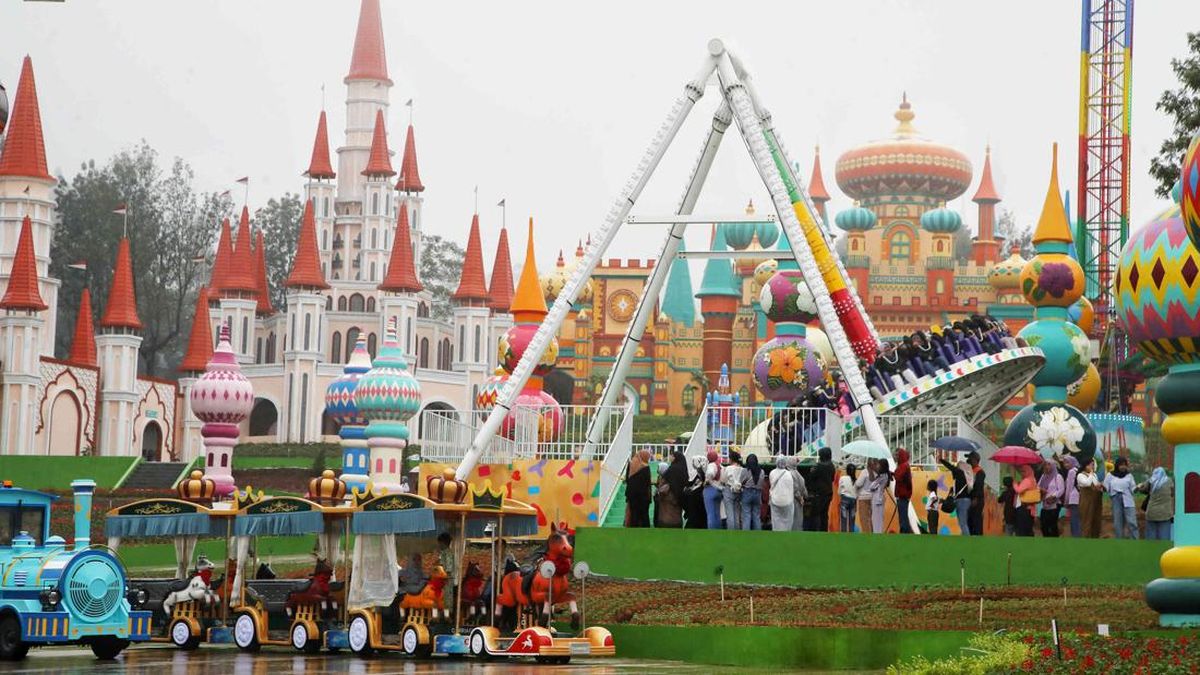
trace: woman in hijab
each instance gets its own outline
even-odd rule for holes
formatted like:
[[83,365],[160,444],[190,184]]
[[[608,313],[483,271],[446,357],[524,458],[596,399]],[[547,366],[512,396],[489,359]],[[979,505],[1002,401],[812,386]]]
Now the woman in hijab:
[[756,455],[752,453],[747,456],[745,466],[741,473],[741,530],[761,530],[761,521],[762,496],[760,485],[763,474]]
[[795,488],[792,476],[787,467],[787,458],[783,455],[778,455],[776,459],[775,468],[769,473],[769,496],[772,531],[791,531],[793,526],[793,520],[795,513]]
[[731,449],[728,453],[729,463],[724,467],[723,476],[722,495],[726,518],[726,529],[733,530],[742,529],[741,525],[742,519],[741,493],[743,488],[743,475],[745,471],[740,453]]
[[703,491],[704,509],[706,517],[706,529],[721,529],[721,507],[723,499],[724,473],[719,454],[713,450],[709,450],[706,456],[706,464],[704,470],[704,486]]
[[1079,507],[1080,499],[1080,494],[1076,479],[1079,472],[1079,463],[1072,455],[1066,455],[1061,461],[1063,466],[1066,470],[1064,478],[1064,502],[1066,506],[1068,515],[1071,538],[1080,538],[1082,534],[1082,524]]
[[794,500],[794,507],[792,525],[792,531],[804,531],[804,508],[809,496],[805,479],[798,469],[799,459],[794,456],[785,457],[785,462],[787,470],[792,479]]
[[672,454],[672,462],[668,465],[664,463],[660,464],[660,473],[656,512],[656,527],[671,528],[678,528],[683,526],[683,515],[684,491],[686,486],[688,469],[685,455],[679,451]]
[[1175,505],[1173,493],[1174,489],[1173,482],[1163,467],[1159,466],[1153,470],[1149,479],[1137,487],[1138,491],[1148,495],[1142,507],[1146,514],[1147,539],[1172,540],[1172,525]]
[[1022,478],[1015,484],[1016,536],[1021,537],[1033,537],[1033,511],[1041,499],[1040,490],[1033,474],[1032,468],[1027,465],[1021,465],[1017,468]]
[[887,489],[892,479],[889,463],[885,460],[880,460],[877,465],[877,473],[870,486],[872,513],[872,533],[880,534],[885,532],[884,516],[885,512],[885,501],[887,494]]
[[974,475],[970,466],[965,460],[959,461],[956,466],[945,459],[940,459],[940,463],[950,471],[954,480],[954,486],[947,498],[955,502],[955,514],[959,527],[961,536],[968,536],[972,534],[969,526],[969,513]]
[[1112,501],[1112,506],[1114,533],[1115,538],[1126,538],[1139,539],[1139,532],[1137,510],[1134,500],[1134,490],[1136,483],[1129,469],[1128,459],[1124,457],[1118,457],[1115,461],[1113,470],[1105,478],[1103,484],[1104,489],[1108,492]]
[[1047,460],[1043,465],[1042,475],[1038,482],[1038,486],[1041,492],[1040,526],[1043,537],[1060,537],[1059,516],[1063,495],[1065,482],[1052,461]]
[[1101,493],[1103,489],[1095,472],[1095,460],[1091,458],[1086,458],[1076,477],[1076,483],[1079,493],[1079,511],[1083,537],[1090,538],[1099,538],[1102,513]]
[[688,482],[684,489],[684,496],[683,505],[685,520],[685,529],[706,529],[706,519],[704,495],[706,466],[707,462],[705,457],[697,455],[691,458],[690,469],[688,473]]
[[650,527],[650,517],[649,513],[652,496],[652,488],[649,464],[652,458],[649,450],[643,449],[635,453],[628,466],[626,478],[626,502],[627,506],[626,527],[635,528],[645,528]]

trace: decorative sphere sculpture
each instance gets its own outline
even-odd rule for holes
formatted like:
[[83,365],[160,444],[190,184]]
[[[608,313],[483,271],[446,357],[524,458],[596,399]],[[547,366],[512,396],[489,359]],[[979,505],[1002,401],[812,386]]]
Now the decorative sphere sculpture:
[[759,298],[760,306],[770,321],[775,322],[807,323],[817,317],[816,300],[799,270],[779,270],[769,279],[760,292]]

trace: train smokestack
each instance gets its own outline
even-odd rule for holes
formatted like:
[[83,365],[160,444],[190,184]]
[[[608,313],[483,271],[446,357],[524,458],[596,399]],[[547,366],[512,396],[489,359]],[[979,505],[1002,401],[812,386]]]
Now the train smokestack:
[[90,544],[91,515],[93,496],[96,484],[92,479],[78,479],[71,482],[74,495],[74,527],[75,533],[74,546],[76,550],[87,548]]

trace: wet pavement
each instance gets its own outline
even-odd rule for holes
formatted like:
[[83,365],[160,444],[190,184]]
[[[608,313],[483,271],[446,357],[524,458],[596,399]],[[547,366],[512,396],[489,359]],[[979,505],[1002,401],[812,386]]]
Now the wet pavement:
[[755,671],[719,666],[709,666],[660,661],[639,661],[624,659],[581,659],[564,666],[551,666],[519,661],[482,661],[471,659],[454,660],[440,659],[416,661],[397,655],[384,655],[364,659],[347,654],[303,656],[282,649],[262,651],[256,654],[243,653],[234,648],[210,647],[184,653],[169,646],[137,646],[126,651],[114,662],[97,661],[88,650],[69,648],[33,649],[24,661],[13,663],[0,662],[0,673],[93,673],[100,675],[123,673],[153,673],[157,675],[306,675],[342,674],[353,675],[416,674],[420,673],[523,674],[568,673],[582,675],[602,674],[625,675],[641,674],[664,675],[688,675],[718,672],[750,673]]

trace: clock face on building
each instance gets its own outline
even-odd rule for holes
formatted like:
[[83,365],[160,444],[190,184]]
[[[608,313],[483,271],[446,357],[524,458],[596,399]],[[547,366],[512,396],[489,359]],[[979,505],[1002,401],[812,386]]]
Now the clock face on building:
[[609,297],[608,304],[608,311],[609,315],[614,321],[621,322],[626,322],[630,320],[636,310],[638,299],[631,291],[623,289],[615,292]]

